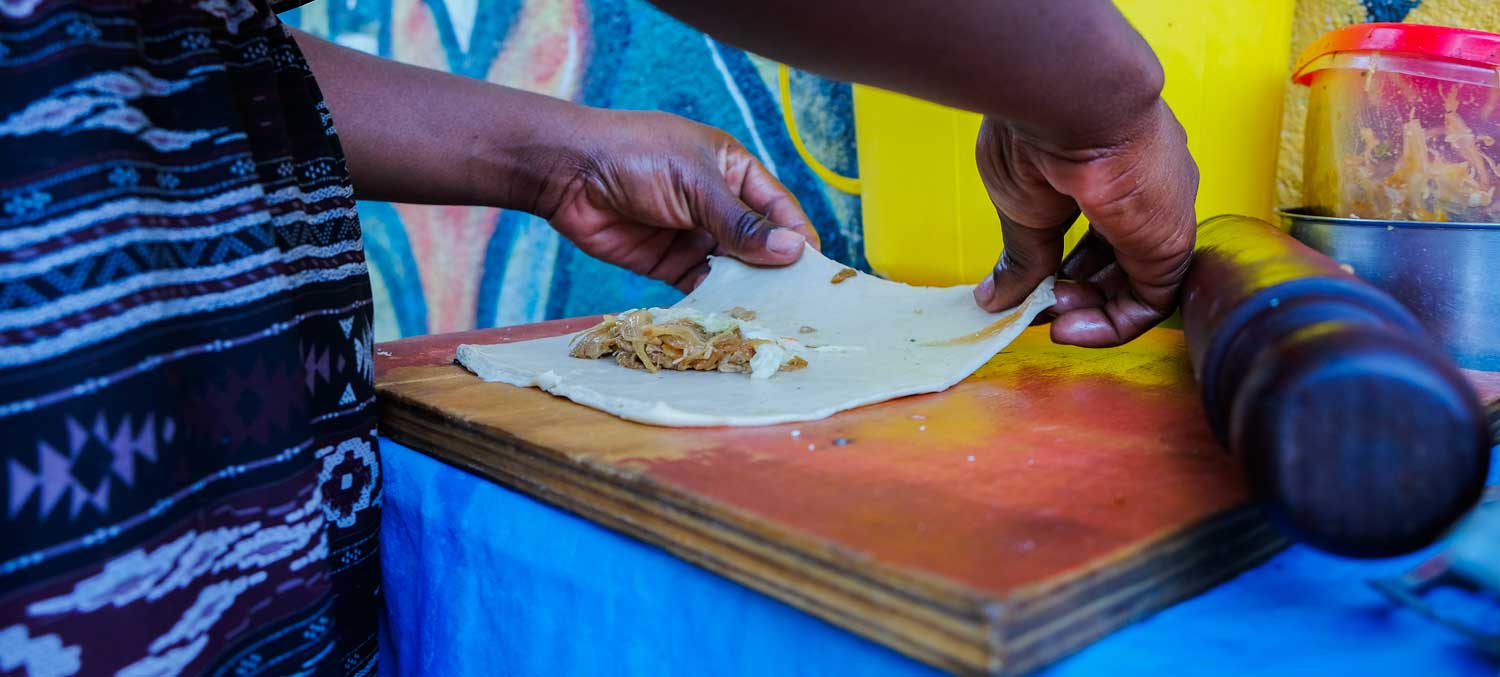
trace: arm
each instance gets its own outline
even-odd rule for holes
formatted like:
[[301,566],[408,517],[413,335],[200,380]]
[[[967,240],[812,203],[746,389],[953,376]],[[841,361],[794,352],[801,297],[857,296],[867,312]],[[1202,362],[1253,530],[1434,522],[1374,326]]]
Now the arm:
[[707,273],[706,257],[712,253],[730,254],[752,263],[778,265],[796,261],[807,242],[817,246],[818,238],[794,197],[736,140],[719,130],[661,113],[604,110],[375,57],[293,30],[292,34],[314,72],[337,126],[357,196],[361,199],[437,204],[485,205],[537,213],[589,255],[689,290]]
[[[1198,178],[1182,128],[1160,97],[1164,75],[1150,47],[1107,0],[951,0],[940,4],[918,0],[762,0],[752,3],[723,0],[654,0],[658,5],[722,39],[794,65],[985,114],[976,150],[980,173],[1000,216],[1005,248],[991,276],[974,290],[977,303],[994,312],[1017,305],[1045,277],[1061,273],[1051,332],[1055,341],[1087,346],[1112,346],[1132,339],[1171,314],[1191,253],[1196,221],[1193,204]],[[1062,261],[1064,234],[1080,212],[1090,220],[1091,233],[1066,261]]]
[[1139,114],[1158,100],[1164,76],[1151,48],[1107,0],[948,0],[938,3],[915,0],[761,0],[753,3],[724,0],[653,0],[657,6],[727,42],[798,67],[1017,122],[1044,138],[1069,140],[1077,144],[1107,142],[1120,134],[1117,123]]
[[575,131],[582,125],[586,110],[569,102],[373,56],[291,29],[318,82],[335,120],[358,199],[428,204],[485,205],[545,214],[544,195],[548,177],[574,160]]

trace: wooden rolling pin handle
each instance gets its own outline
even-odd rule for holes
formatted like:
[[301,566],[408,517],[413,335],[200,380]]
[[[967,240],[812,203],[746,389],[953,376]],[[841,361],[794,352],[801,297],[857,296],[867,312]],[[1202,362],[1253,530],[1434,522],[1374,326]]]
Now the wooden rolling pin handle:
[[1403,306],[1273,226],[1249,217],[1227,216],[1204,221],[1184,291],[1183,314],[1190,355],[1214,434],[1244,463],[1251,488],[1276,523],[1295,538],[1339,555],[1368,557],[1400,555],[1432,543],[1478,501],[1489,466],[1489,448],[1485,414],[1471,385]]

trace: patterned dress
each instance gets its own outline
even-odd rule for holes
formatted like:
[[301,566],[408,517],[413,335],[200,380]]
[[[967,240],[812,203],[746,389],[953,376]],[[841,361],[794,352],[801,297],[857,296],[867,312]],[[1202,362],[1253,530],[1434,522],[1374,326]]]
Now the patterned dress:
[[373,413],[371,295],[348,174],[328,112],[300,52],[266,0],[0,0],[0,675],[363,674],[374,672],[379,584],[377,537],[380,490]]

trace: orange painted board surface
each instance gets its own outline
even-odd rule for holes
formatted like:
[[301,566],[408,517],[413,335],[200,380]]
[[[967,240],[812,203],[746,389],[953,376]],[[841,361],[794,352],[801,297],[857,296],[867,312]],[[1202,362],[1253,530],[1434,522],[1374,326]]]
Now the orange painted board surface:
[[[943,394],[909,398],[852,411],[818,422],[738,429],[674,430],[619,421],[621,428],[644,429],[654,438],[649,448],[621,449],[605,456],[608,462],[695,494],[816,535],[887,563],[933,573],[988,593],[1002,594],[1090,562],[1095,557],[1177,526],[1183,515],[1206,514],[1240,505],[1247,496],[1237,468],[1214,440],[1199,407],[1179,333],[1160,330],[1120,350],[1094,351],[1051,346],[1044,330],[1032,330],[968,381]],[[454,335],[379,346],[392,355],[376,368],[405,363],[408,355],[430,349],[452,361]],[[458,342],[534,338],[531,327],[460,336]],[[492,383],[484,388],[514,391],[510,386]],[[579,324],[547,325],[573,331]],[[556,403],[570,409],[583,409],[559,399]]]
[[532,389],[485,383],[450,362],[458,343],[520,340],[575,331],[593,319],[411,339],[376,346],[383,432],[432,454],[629,533],[933,664],[964,673],[1029,669],[1065,654],[1117,626],[1202,589],[1265,557],[1281,543],[1249,508],[1238,467],[1214,441],[1202,415],[1180,332],[1157,330],[1123,348],[1101,351],[1054,346],[1043,329],[1033,329],[967,381],[944,393],[908,398],[851,411],[823,421],[758,428],[675,430],[625,422]]

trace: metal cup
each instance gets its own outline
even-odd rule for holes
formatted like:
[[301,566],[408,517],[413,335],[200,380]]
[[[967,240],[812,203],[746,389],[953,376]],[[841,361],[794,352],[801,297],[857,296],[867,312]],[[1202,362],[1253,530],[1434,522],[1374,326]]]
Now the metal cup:
[[1463,368],[1500,372],[1500,224],[1366,220],[1317,216],[1294,209],[1279,212],[1292,236],[1350,269],[1358,276],[1404,303]]

